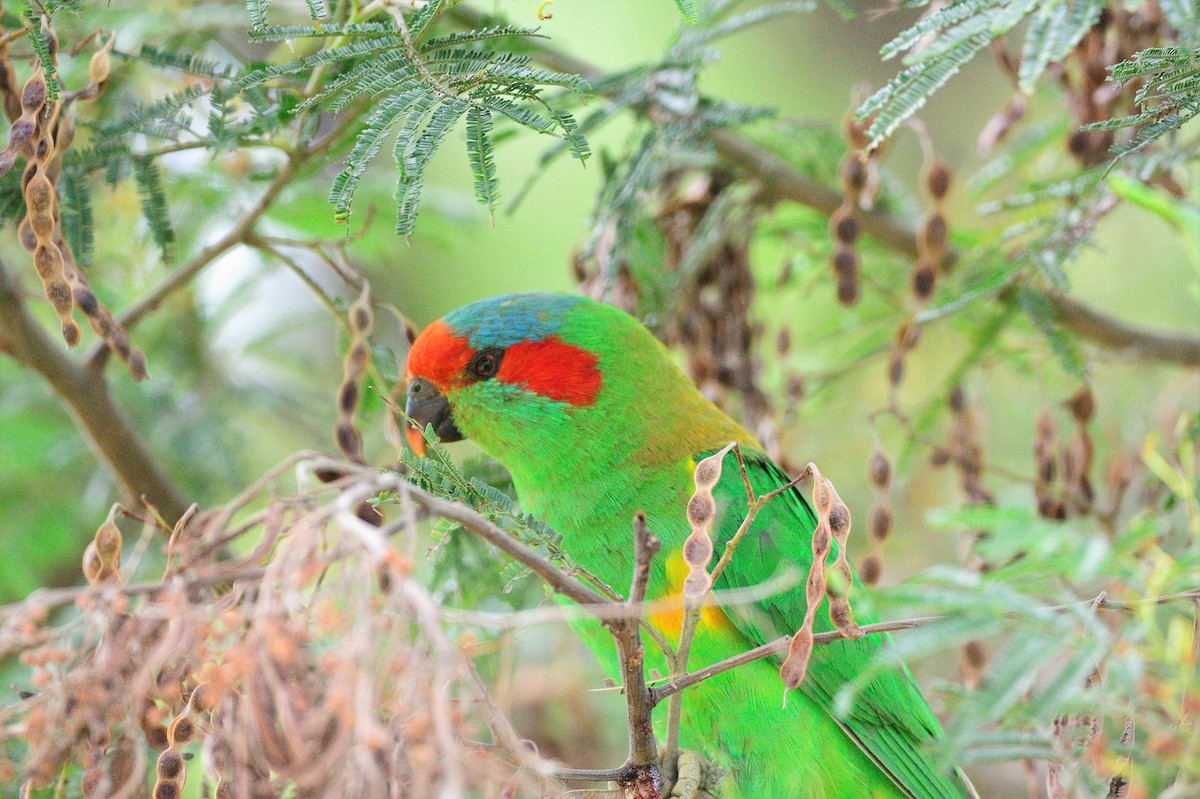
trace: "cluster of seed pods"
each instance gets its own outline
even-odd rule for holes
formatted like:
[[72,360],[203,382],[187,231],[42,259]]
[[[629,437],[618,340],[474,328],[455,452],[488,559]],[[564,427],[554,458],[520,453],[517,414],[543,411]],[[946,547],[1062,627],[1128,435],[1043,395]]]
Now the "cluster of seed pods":
[[1045,409],[1038,415],[1035,425],[1034,457],[1036,466],[1035,495],[1039,516],[1056,521],[1063,521],[1072,513],[1086,513],[1093,507],[1095,495],[1089,475],[1094,457],[1094,445],[1087,427],[1095,411],[1094,395],[1084,386],[1065,403],[1074,422],[1074,429],[1068,443],[1059,448],[1057,441],[1057,427],[1049,410]]
[[683,584],[683,594],[686,600],[693,602],[703,599],[711,587],[711,577],[707,569],[713,554],[713,545],[710,529],[716,515],[716,506],[712,491],[719,481],[722,473],[722,461],[726,454],[735,446],[731,443],[721,450],[699,461],[695,468],[693,477],[695,490],[687,505],[686,516],[692,531],[684,543],[682,552],[683,560],[690,570]]
[[[77,306],[106,346],[124,362],[134,380],[141,380],[146,376],[145,356],[131,345],[128,334],[96,296],[79,266],[63,233],[56,187],[64,155],[74,139],[75,120],[57,94],[51,98],[45,70],[39,65],[18,93],[14,69],[6,47],[0,49],[0,95],[11,126],[8,142],[0,154],[0,175],[7,174],[22,157],[26,162],[22,180],[26,214],[18,226],[18,238],[23,248],[31,255],[44,292],[60,320],[63,338],[69,346],[77,345],[81,333],[72,313]],[[96,100],[103,92],[111,71],[110,53],[116,38],[112,35],[91,57],[88,68],[89,84],[73,96],[76,101]],[[41,28],[48,44],[51,59],[57,62],[58,40],[45,17]]]
[[969,406],[966,395],[961,386],[956,386],[947,397],[952,420],[946,446],[937,448],[932,452],[931,463],[938,468],[949,463],[955,467],[959,475],[961,487],[970,504],[993,504],[993,497],[983,485],[982,478],[985,462],[985,457],[979,434],[979,422],[976,411]]
[[361,464],[366,462],[363,455],[361,435],[355,423],[355,418],[361,399],[360,384],[369,367],[371,355],[368,337],[374,328],[374,315],[371,307],[370,286],[364,283],[361,294],[349,309],[348,320],[351,337],[350,345],[343,362],[343,379],[337,394],[338,417],[335,429],[335,436],[338,447],[347,459]]
[[[982,478],[985,463],[983,450],[979,437],[979,421],[975,410],[969,405],[967,395],[961,386],[956,386],[947,397],[952,419],[947,445],[933,449],[931,463],[937,467],[953,463],[959,475],[960,484],[969,505],[989,505],[994,503],[992,495],[983,485]],[[984,641],[976,639],[966,642],[960,652],[960,676],[965,686],[972,689],[979,685],[988,662],[988,648]],[[976,558],[972,566],[981,570],[985,564]],[[975,532],[976,539],[983,536],[983,532]]]
[[[812,536],[812,551],[813,559],[806,584],[806,613],[801,627],[792,637],[787,655],[779,671],[786,691],[796,690],[803,681],[813,649],[813,625],[819,605],[828,596],[830,620],[846,639],[862,638],[863,632],[854,620],[849,605],[849,594],[852,583],[852,574],[846,555],[847,542],[851,527],[851,516],[848,508],[838,495],[831,482],[821,474],[815,464],[808,464],[813,480],[813,506],[819,520]],[[838,545],[838,554],[833,566],[837,573],[833,584],[826,578],[826,562],[834,540]]]
[[115,522],[116,515],[121,508],[121,504],[114,504],[105,520],[98,529],[93,539],[85,549],[82,562],[83,573],[91,586],[120,581],[120,562],[123,540],[121,532]]
[[878,151],[867,151],[869,140],[865,134],[866,126],[851,116],[847,118],[845,133],[850,148],[840,167],[843,203],[830,217],[830,230],[835,248],[831,260],[838,301],[846,306],[857,304],[861,291],[861,258],[856,246],[861,230],[860,213],[872,205],[878,182]]
[[917,235],[918,258],[913,265],[910,282],[912,294],[917,304],[922,307],[933,295],[938,275],[950,262],[948,255],[948,227],[944,210],[944,200],[950,189],[952,174],[947,164],[933,155],[924,171],[923,182],[932,200],[932,206],[925,215]]
[[894,518],[890,505],[890,491],[892,476],[892,467],[888,457],[877,447],[871,454],[868,465],[868,477],[875,494],[875,500],[868,517],[868,531],[871,541],[871,551],[860,561],[859,572],[864,583],[869,587],[877,585],[882,574],[883,564],[883,546],[891,534]]

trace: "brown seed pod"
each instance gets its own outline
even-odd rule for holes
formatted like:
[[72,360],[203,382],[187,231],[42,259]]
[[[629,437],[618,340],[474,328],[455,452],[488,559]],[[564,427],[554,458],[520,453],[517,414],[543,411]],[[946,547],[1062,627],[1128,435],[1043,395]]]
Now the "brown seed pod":
[[706,570],[713,554],[713,543],[708,530],[715,517],[716,506],[711,493],[719,481],[722,473],[722,463],[725,456],[735,445],[731,443],[719,451],[697,462],[693,475],[695,490],[687,505],[687,519],[692,531],[683,544],[682,557],[690,572],[684,581],[682,592],[685,598],[693,601],[701,598],[711,589],[711,577]]
[[180,752],[176,749],[169,749],[160,754],[156,764],[156,773],[159,779],[172,781],[178,778],[184,769],[184,761]]
[[854,619],[850,606],[846,597],[830,597],[829,608],[829,617],[836,629],[848,640],[856,640],[862,638],[865,634]]
[[988,653],[986,645],[983,641],[976,639],[967,642],[962,648],[960,659],[960,676],[965,686],[973,690],[979,686],[988,662]]
[[104,84],[108,79],[110,73],[111,67],[110,51],[111,45],[115,41],[115,37],[111,37],[109,44],[95,52],[89,62],[88,71],[88,75],[89,81],[95,84]]
[[875,587],[878,583],[882,573],[882,563],[880,557],[875,553],[870,553],[861,560],[859,567],[859,574],[864,584],[869,587]]
[[948,405],[952,413],[956,415],[962,415],[966,408],[966,395],[961,385],[956,385],[951,391],[948,396]]
[[873,452],[870,458],[868,472],[870,481],[874,487],[880,490],[885,490],[890,487],[891,479],[891,465],[886,455],[876,448]]
[[45,104],[47,96],[47,85],[43,71],[39,67],[27,81],[22,90],[21,103],[23,114],[31,116],[41,110]]
[[122,544],[122,535],[114,520],[120,505],[114,504],[105,520],[96,532],[94,539],[98,556],[105,562],[113,566],[119,566]]
[[854,278],[839,278],[836,287],[836,294],[838,302],[845,307],[851,307],[857,304],[860,294],[860,284],[856,277]]
[[186,711],[176,717],[172,722],[168,728],[168,738],[172,742],[172,746],[184,745],[190,742],[195,733],[195,725]]
[[867,165],[865,159],[858,155],[850,154],[843,162],[841,170],[843,193],[848,199],[856,200],[865,188],[869,177]]
[[181,795],[181,786],[173,782],[160,781],[153,786],[152,799],[178,799]]
[[888,375],[889,385],[894,388],[899,386],[903,379],[905,368],[904,356],[902,352],[894,351],[889,361],[889,366]]
[[860,258],[855,250],[845,245],[839,245],[832,257],[831,264],[835,275],[839,280],[846,279],[857,279],[860,266]]
[[948,243],[948,227],[947,222],[943,214],[935,209],[926,215],[918,235],[918,242],[926,253],[940,255],[944,253]]
[[830,228],[836,242],[846,245],[854,245],[860,234],[860,226],[856,211],[853,205],[844,202],[830,217]]
[[791,347],[791,334],[789,328],[783,326],[779,331],[776,337],[776,351],[782,356],[787,355]]
[[883,543],[890,535],[894,521],[892,511],[886,505],[876,505],[872,509],[868,518],[868,531],[873,540]]
[[915,300],[920,304],[926,303],[932,296],[936,286],[937,270],[929,261],[919,260],[915,263],[911,276],[911,289]]
[[1074,419],[1081,424],[1087,424],[1093,418],[1095,411],[1095,399],[1089,387],[1083,385],[1067,402],[1067,406]]
[[802,684],[813,649],[813,634],[810,628],[803,627],[792,636],[787,655],[780,669],[781,678],[787,691],[796,690]]
[[934,200],[939,202],[945,198],[949,191],[952,179],[952,174],[948,165],[940,159],[935,158],[925,172],[925,181],[926,189]]
[[813,499],[814,508],[819,516],[823,518],[827,517],[832,507],[834,494],[833,488],[831,483],[820,474],[814,475]]

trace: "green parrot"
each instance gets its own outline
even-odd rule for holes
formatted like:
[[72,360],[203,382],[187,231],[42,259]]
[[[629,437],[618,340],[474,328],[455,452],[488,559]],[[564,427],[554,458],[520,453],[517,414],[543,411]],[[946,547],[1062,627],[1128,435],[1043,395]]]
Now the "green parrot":
[[[689,532],[685,512],[696,462],[735,441],[739,443],[754,492],[760,497],[790,480],[747,431],[703,397],[651,332],[622,310],[578,296],[537,293],[490,298],[458,309],[426,328],[414,342],[408,360],[407,414],[422,427],[429,424],[444,442],[470,438],[509,470],[522,507],[558,529],[572,558],[610,586],[627,585],[632,568],[631,523],[636,511],[643,511],[663,550],[653,565],[648,598],[677,595],[688,572],[680,551]],[[886,671],[864,686],[849,712],[839,714],[833,704],[841,686],[861,672],[882,644],[878,636],[815,647],[804,682],[784,706],[778,660],[761,659],[685,690],[682,743],[731,769],[737,796],[782,799],[945,799],[965,796],[964,785],[935,768],[922,746],[941,734],[939,724],[906,669]],[[798,489],[777,496],[763,508],[714,587],[718,590],[759,585],[789,566],[807,574],[815,516]],[[693,642],[689,665],[692,671],[798,630],[807,609],[802,586],[745,607],[707,608]],[[718,554],[743,519],[748,501],[739,469],[727,465],[713,493],[719,511],[713,534]],[[669,611],[649,620],[669,638],[678,635],[683,614]],[[612,642],[596,635],[589,642],[602,658],[614,662]],[[815,633],[833,629],[824,606],[816,615]],[[408,435],[417,450],[424,451],[419,431]]]

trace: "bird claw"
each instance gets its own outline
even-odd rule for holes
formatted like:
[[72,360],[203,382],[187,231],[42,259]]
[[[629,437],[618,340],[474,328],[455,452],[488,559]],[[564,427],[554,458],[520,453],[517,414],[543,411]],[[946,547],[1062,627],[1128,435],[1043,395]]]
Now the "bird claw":
[[717,787],[724,773],[706,760],[698,753],[684,750],[680,752],[677,763],[677,778],[667,799],[721,799]]

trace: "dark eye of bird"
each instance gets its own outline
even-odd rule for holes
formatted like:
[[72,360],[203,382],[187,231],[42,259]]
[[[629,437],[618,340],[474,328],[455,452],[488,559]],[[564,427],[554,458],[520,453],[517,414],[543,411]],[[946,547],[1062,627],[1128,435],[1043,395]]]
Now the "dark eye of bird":
[[491,378],[499,371],[503,350],[495,347],[488,347],[478,352],[472,359],[468,366],[469,373],[477,379],[484,380]]

